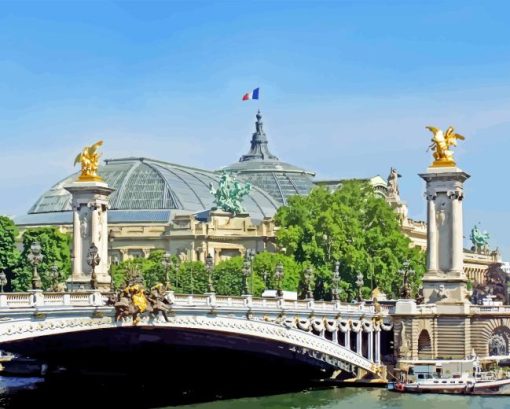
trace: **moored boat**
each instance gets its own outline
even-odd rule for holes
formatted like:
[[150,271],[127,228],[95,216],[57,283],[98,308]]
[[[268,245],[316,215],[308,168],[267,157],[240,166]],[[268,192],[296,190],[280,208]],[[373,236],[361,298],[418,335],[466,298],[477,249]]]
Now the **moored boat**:
[[505,376],[497,376],[496,372],[491,371],[483,372],[477,359],[471,360],[453,361],[455,360],[435,361],[434,363],[410,365],[407,370],[401,373],[401,379],[393,384],[389,389],[400,392],[409,393],[431,393],[454,394],[485,395],[510,395],[510,378]]

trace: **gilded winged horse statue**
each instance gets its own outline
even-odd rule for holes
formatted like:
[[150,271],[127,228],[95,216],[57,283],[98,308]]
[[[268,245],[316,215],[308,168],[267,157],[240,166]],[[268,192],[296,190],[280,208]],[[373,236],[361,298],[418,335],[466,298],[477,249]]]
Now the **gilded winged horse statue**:
[[103,144],[103,141],[99,141],[94,144],[83,148],[82,152],[77,155],[75,159],[74,164],[81,163],[81,173],[77,181],[100,181],[104,180],[97,174],[99,163],[100,154],[97,149]]
[[449,148],[457,145],[457,140],[463,140],[466,138],[459,134],[455,133],[454,128],[450,125],[444,133],[441,129],[429,126],[425,127],[433,133],[432,142],[428,149],[433,149],[433,153],[434,161],[431,167],[452,167],[456,166],[453,156],[453,151]]

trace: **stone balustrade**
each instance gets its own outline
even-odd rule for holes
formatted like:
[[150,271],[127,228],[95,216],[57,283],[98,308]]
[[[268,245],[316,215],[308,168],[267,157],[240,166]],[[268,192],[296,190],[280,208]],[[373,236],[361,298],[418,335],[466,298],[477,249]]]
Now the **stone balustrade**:
[[[355,304],[308,300],[289,300],[269,298],[257,298],[249,295],[240,297],[211,294],[175,294],[171,291],[167,295],[174,307],[191,307],[240,308],[279,310],[311,311],[328,315],[343,312],[375,315],[375,305]],[[42,307],[74,306],[78,307],[91,306],[105,306],[109,295],[95,291],[60,293],[34,291],[25,293],[0,293],[0,309],[8,309]],[[379,313],[385,316],[391,314],[391,307],[382,305]]]

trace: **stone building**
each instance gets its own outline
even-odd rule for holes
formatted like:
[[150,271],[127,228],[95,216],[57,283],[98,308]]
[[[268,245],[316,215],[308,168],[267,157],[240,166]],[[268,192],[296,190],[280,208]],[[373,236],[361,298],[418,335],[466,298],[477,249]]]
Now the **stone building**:
[[[110,197],[110,209],[108,214],[110,258],[113,263],[135,257],[145,257],[154,249],[164,249],[189,260],[202,260],[208,251],[218,260],[244,253],[245,249],[274,251],[274,226],[272,218],[279,206],[286,204],[289,197],[298,194],[306,194],[315,186],[322,186],[332,190],[337,189],[345,180],[314,180],[314,173],[280,160],[270,151],[260,112],[258,111],[249,150],[239,161],[215,172],[152,159],[135,157],[105,160],[99,171],[104,180],[114,191]],[[77,173],[60,181],[40,197],[26,215],[16,217],[15,221],[21,231],[25,228],[39,226],[59,226],[62,231],[70,233],[72,226],[71,195],[63,188],[77,178]],[[214,205],[209,186],[218,184],[220,171],[236,172],[238,179],[252,184],[253,188],[243,202],[247,214],[236,218],[210,211]],[[386,199],[401,217],[403,231],[411,240],[413,245],[426,250],[427,228],[425,222],[408,219],[406,203],[400,200],[396,172],[393,168],[387,180],[378,175],[365,180],[371,183],[377,194]],[[473,282],[481,281],[489,264],[495,261],[495,256],[478,254],[466,251],[465,256],[466,271]]]

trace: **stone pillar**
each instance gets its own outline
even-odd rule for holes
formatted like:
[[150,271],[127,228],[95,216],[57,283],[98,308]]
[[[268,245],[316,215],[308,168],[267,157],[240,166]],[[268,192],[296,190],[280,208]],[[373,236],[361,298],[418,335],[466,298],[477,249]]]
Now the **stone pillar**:
[[427,271],[434,272],[438,272],[438,248],[437,235],[435,203],[436,196],[433,194],[427,194],[427,206],[428,210],[427,219],[427,262]]
[[361,328],[360,327],[360,331],[356,333],[356,352],[360,355],[362,355],[362,336],[363,332]]
[[351,350],[351,341],[350,336],[351,332],[350,329],[347,329],[345,333],[344,338],[345,347],[349,350]]
[[381,362],[380,349],[381,351],[381,329],[379,328],[378,327],[375,331],[375,363],[380,364]]
[[462,214],[463,183],[469,178],[468,174],[455,167],[429,167],[426,173],[420,175],[426,182],[426,187],[428,204],[427,221],[428,230],[427,241],[427,271],[423,280],[423,293],[426,303],[466,303],[466,287],[467,279],[463,269],[463,237]]
[[368,339],[368,349],[367,358],[369,361],[373,361],[373,353],[374,347],[373,349],[374,338],[374,334],[373,330],[372,330],[367,333]]
[[332,332],[332,342],[336,343],[337,345],[338,343],[338,329],[337,329]]
[[72,290],[83,289],[91,289],[91,280],[92,270],[86,261],[90,247],[93,242],[98,249],[100,263],[95,268],[99,290],[109,292],[111,280],[108,269],[108,256],[107,211],[109,206],[108,197],[114,190],[108,187],[106,183],[97,181],[89,182],[82,182],[78,181],[64,187],[72,194],[73,223],[73,252],[74,256],[72,276],[67,281],[68,288]]

